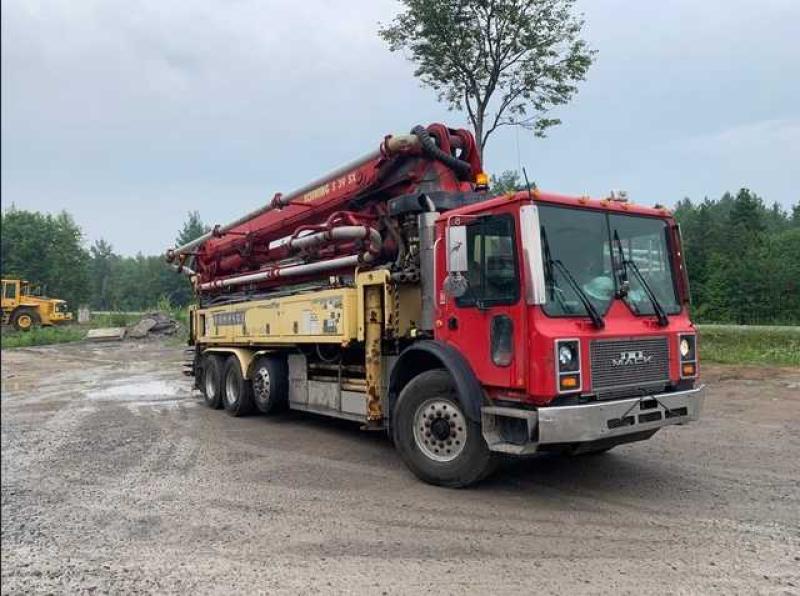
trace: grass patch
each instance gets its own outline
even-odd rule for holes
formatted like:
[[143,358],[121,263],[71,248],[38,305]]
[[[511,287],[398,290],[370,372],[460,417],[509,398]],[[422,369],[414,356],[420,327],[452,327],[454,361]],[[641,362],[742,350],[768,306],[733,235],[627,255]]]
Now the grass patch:
[[26,332],[22,332],[10,329],[9,330],[3,329],[0,339],[0,345],[3,349],[63,343],[78,341],[84,338],[86,333],[86,329],[75,325],[63,325],[65,326],[43,327],[37,327]]
[[800,366],[800,327],[766,326],[704,325],[698,325],[699,335],[699,351],[701,361],[731,364],[762,364],[786,366]]

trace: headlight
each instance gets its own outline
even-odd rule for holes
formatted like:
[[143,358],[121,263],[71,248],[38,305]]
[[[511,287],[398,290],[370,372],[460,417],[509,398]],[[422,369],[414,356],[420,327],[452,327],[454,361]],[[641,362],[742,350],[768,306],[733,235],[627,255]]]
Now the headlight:
[[679,351],[682,362],[692,361],[696,361],[696,339],[695,335],[687,335],[679,335]]
[[573,350],[570,346],[566,345],[561,345],[559,349],[559,360],[560,368],[563,369],[567,368],[571,364],[572,364],[575,358],[575,354]]
[[556,372],[557,388],[559,393],[576,392],[581,390],[582,386],[580,368],[580,345],[578,340],[569,339],[567,340],[557,340],[555,353],[556,361]]
[[694,378],[697,374],[697,364],[696,335],[679,335],[679,345],[681,378]]
[[557,340],[556,355],[559,373],[572,372],[578,371],[580,367],[579,344],[578,340]]

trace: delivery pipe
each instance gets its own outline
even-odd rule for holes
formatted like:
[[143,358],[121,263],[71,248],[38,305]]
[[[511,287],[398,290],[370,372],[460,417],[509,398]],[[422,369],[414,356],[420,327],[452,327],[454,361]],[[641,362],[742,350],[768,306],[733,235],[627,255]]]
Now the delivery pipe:
[[[382,242],[381,236],[376,230],[362,226],[341,226],[346,229],[339,233],[355,233],[348,228],[356,228],[358,232],[358,238],[370,237],[370,244],[366,251],[360,254],[344,256],[321,261],[284,267],[276,266],[269,269],[252,273],[214,280],[199,284],[199,290],[207,290],[263,281],[302,276],[306,276],[328,271],[372,263],[375,259],[380,249]],[[299,241],[319,234],[315,234],[297,239]],[[320,234],[333,233],[335,229]]]
[[189,267],[185,265],[172,264],[171,266],[176,272],[184,274],[191,277],[191,276],[196,275],[195,271]]
[[[382,156],[389,157],[399,154],[421,150],[424,146],[421,138],[416,134],[388,136],[381,144],[379,149],[349,163],[286,195],[278,194],[267,204],[243,216],[228,224],[216,227],[214,231],[203,234],[194,240],[178,247],[167,250],[167,260],[171,262],[178,255],[191,251],[216,235],[222,234],[257,217],[274,209],[286,206],[303,195]],[[457,149],[461,146],[461,139],[457,137],[450,137],[450,144]],[[431,139],[426,139],[426,144],[429,145]]]
[[315,248],[331,242],[360,240],[363,239],[369,239],[369,252],[376,255],[380,250],[382,239],[379,232],[372,228],[365,226],[339,226],[328,230],[292,239],[288,243],[289,249],[293,251]]
[[200,290],[207,290],[226,287],[248,283],[307,275],[311,275],[319,272],[342,268],[368,262],[372,258],[367,258],[363,255],[351,255],[324,261],[282,268],[278,267],[269,270],[227,278],[220,279],[200,284]]
[[337,169],[321,177],[286,195],[276,195],[272,201],[228,224],[218,227],[215,232],[205,233],[194,240],[167,252],[167,257],[170,261],[180,254],[193,250],[217,234],[222,234],[257,217],[274,209],[286,206],[296,199],[320,186],[356,169],[382,156],[389,156],[414,150],[421,147],[420,139],[416,135],[410,134],[408,135],[399,135],[387,137],[380,148]]

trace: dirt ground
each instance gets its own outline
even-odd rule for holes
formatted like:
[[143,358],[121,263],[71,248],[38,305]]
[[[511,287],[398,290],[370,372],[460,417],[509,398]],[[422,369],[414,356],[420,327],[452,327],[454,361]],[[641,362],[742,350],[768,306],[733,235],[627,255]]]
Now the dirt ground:
[[494,478],[471,490],[447,490],[421,484],[406,470],[384,435],[362,433],[356,426],[298,414],[238,419],[205,408],[180,372],[181,349],[149,341],[109,345],[78,344],[2,351],[2,592],[38,592],[363,593],[388,594],[432,592],[449,593],[800,593],[800,370],[706,367],[704,380],[710,385],[704,418],[699,424],[665,429],[647,443],[623,446],[603,456],[576,458],[541,456],[506,463]]

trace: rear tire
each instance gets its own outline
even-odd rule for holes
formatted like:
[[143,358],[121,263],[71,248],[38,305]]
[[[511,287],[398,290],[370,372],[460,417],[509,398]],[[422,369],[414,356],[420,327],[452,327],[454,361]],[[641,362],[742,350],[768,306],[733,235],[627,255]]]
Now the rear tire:
[[230,355],[225,364],[223,376],[224,382],[222,397],[223,406],[228,414],[235,417],[245,416],[251,413],[253,409],[252,392],[250,383],[244,378],[238,358]]
[[254,405],[262,414],[269,415],[288,409],[288,367],[285,359],[278,356],[261,356],[254,362],[251,375]]
[[41,318],[35,309],[27,308],[21,308],[13,313],[11,322],[17,331],[30,331],[32,328],[41,324]]
[[498,460],[490,451],[483,437],[480,424],[467,418],[463,412],[450,374],[442,368],[423,372],[409,382],[400,393],[392,418],[392,434],[395,445],[405,463],[418,478],[431,484],[448,487],[464,487],[477,483],[494,471]]
[[220,356],[212,354],[207,354],[202,357],[201,374],[199,385],[205,401],[206,405],[213,409],[219,409],[222,405],[222,392],[223,364]]

